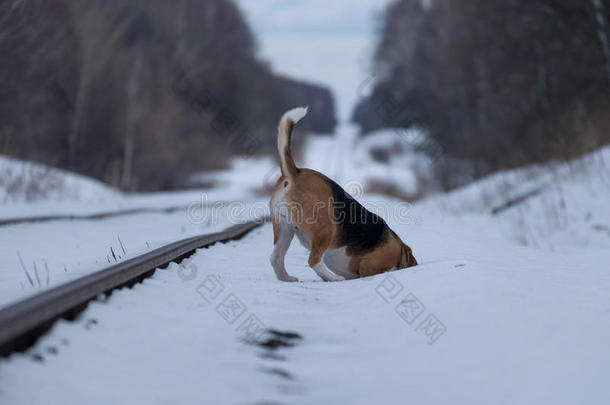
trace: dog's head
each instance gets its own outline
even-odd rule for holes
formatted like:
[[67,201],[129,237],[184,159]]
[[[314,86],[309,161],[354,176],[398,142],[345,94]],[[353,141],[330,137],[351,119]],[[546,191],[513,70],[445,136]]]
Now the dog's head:
[[412,252],[412,249],[407,245],[403,243],[402,244],[402,254],[400,264],[400,268],[406,268],[418,265],[418,263],[414,256]]

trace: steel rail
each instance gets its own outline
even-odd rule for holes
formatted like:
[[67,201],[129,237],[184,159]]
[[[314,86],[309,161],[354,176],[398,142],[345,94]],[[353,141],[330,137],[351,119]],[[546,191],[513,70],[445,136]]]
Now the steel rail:
[[53,288],[0,309],[0,357],[5,357],[14,352],[26,350],[60,318],[73,319],[86,308],[87,304],[102,294],[108,294],[118,288],[135,284],[152,275],[157,268],[165,267],[172,262],[181,260],[193,254],[196,249],[207,247],[219,242],[226,242],[239,239],[268,220],[265,218],[233,226],[221,232],[192,237],[175,242],[70,282]]
[[[86,214],[57,214],[34,216],[0,218],[0,226],[17,225],[25,223],[34,223],[56,221],[74,221],[97,220],[105,219],[115,217],[139,214],[166,214],[176,212],[182,210],[187,210],[192,207],[199,207],[200,205],[195,206],[191,205],[178,205],[163,207],[137,207],[111,211],[105,211]],[[228,201],[214,201],[209,204],[218,207],[227,206],[235,201]]]

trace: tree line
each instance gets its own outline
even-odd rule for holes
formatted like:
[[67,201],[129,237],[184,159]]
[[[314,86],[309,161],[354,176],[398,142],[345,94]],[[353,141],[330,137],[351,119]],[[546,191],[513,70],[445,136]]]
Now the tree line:
[[466,179],[481,176],[496,170],[537,162],[569,158],[585,153],[610,141],[610,0],[399,0],[388,7],[382,19],[379,42],[374,57],[375,83],[371,94],[361,100],[354,111],[354,119],[365,132],[388,126],[421,126],[443,150],[445,158],[437,166],[445,188],[461,185]]
[[335,124],[333,99],[329,89],[274,75],[266,64],[256,58],[256,43],[238,8],[229,0],[3,0],[0,6],[0,153],[45,163],[89,175],[126,190],[152,190],[184,187],[190,174],[204,170],[226,167],[231,155],[253,155],[275,151],[276,122],[283,111],[300,104],[310,104],[310,118],[303,125],[304,130],[331,132]]

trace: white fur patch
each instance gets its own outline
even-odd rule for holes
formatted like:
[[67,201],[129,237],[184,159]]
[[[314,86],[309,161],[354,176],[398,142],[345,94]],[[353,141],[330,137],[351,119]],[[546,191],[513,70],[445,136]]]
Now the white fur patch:
[[285,113],[282,118],[282,121],[288,118],[292,120],[294,124],[297,124],[301,119],[307,115],[308,111],[308,106],[304,107],[301,107],[295,108]]
[[282,117],[279,128],[278,141],[278,152],[280,159],[283,174],[285,174],[286,165],[285,156],[285,151],[290,134],[287,131],[287,120],[289,120],[296,124],[306,115],[308,111],[308,107],[299,107],[286,112]]
[[358,278],[358,275],[350,272],[349,269],[349,265],[351,257],[346,254],[346,249],[344,246],[343,248],[333,249],[327,249],[323,255],[323,261],[329,269],[335,273],[348,279]]

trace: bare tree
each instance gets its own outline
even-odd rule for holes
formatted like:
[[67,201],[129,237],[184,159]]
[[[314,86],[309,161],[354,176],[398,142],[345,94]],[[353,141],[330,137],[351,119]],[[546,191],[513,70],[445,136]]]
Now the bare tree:
[[597,25],[597,30],[600,42],[606,61],[606,66],[608,77],[609,82],[610,80],[610,47],[608,35],[608,30],[604,7],[604,6],[601,0],[591,0],[593,6],[595,11],[595,18]]
[[70,166],[75,167],[79,137],[84,118],[87,99],[92,84],[104,69],[112,55],[117,52],[117,45],[128,26],[129,22],[127,18],[123,18],[117,23],[113,24],[108,21],[112,11],[118,6],[110,2],[98,2],[94,5],[89,2],[78,0],[66,0],[72,15],[78,43],[78,72],[74,110],[68,141],[68,159]]
[[7,22],[14,14],[19,8],[23,6],[25,0],[15,0],[11,1],[4,1],[0,6],[0,42],[6,39],[9,35],[9,31]]
[[237,6],[231,0],[5,0],[0,3],[0,153],[68,168],[126,189],[153,190],[181,187],[193,172],[227,167],[231,155],[273,153],[273,135],[278,112],[297,104],[310,104],[311,117],[304,125],[319,132],[329,132],[334,126],[333,98],[328,89],[275,76],[266,64],[256,58],[255,40]]
[[[468,172],[480,176],[495,170],[556,158],[570,158],[610,141],[607,129],[610,109],[610,48],[607,23],[610,11],[605,0],[470,0],[466,2],[435,0],[425,5],[419,0],[401,0],[391,5],[384,17],[379,44],[375,57],[380,79],[369,97],[362,100],[355,113],[355,120],[367,131],[382,127],[408,126],[414,124],[425,127],[433,138],[444,147],[448,157],[462,161]],[[469,178],[449,167],[446,175],[457,178]]]

